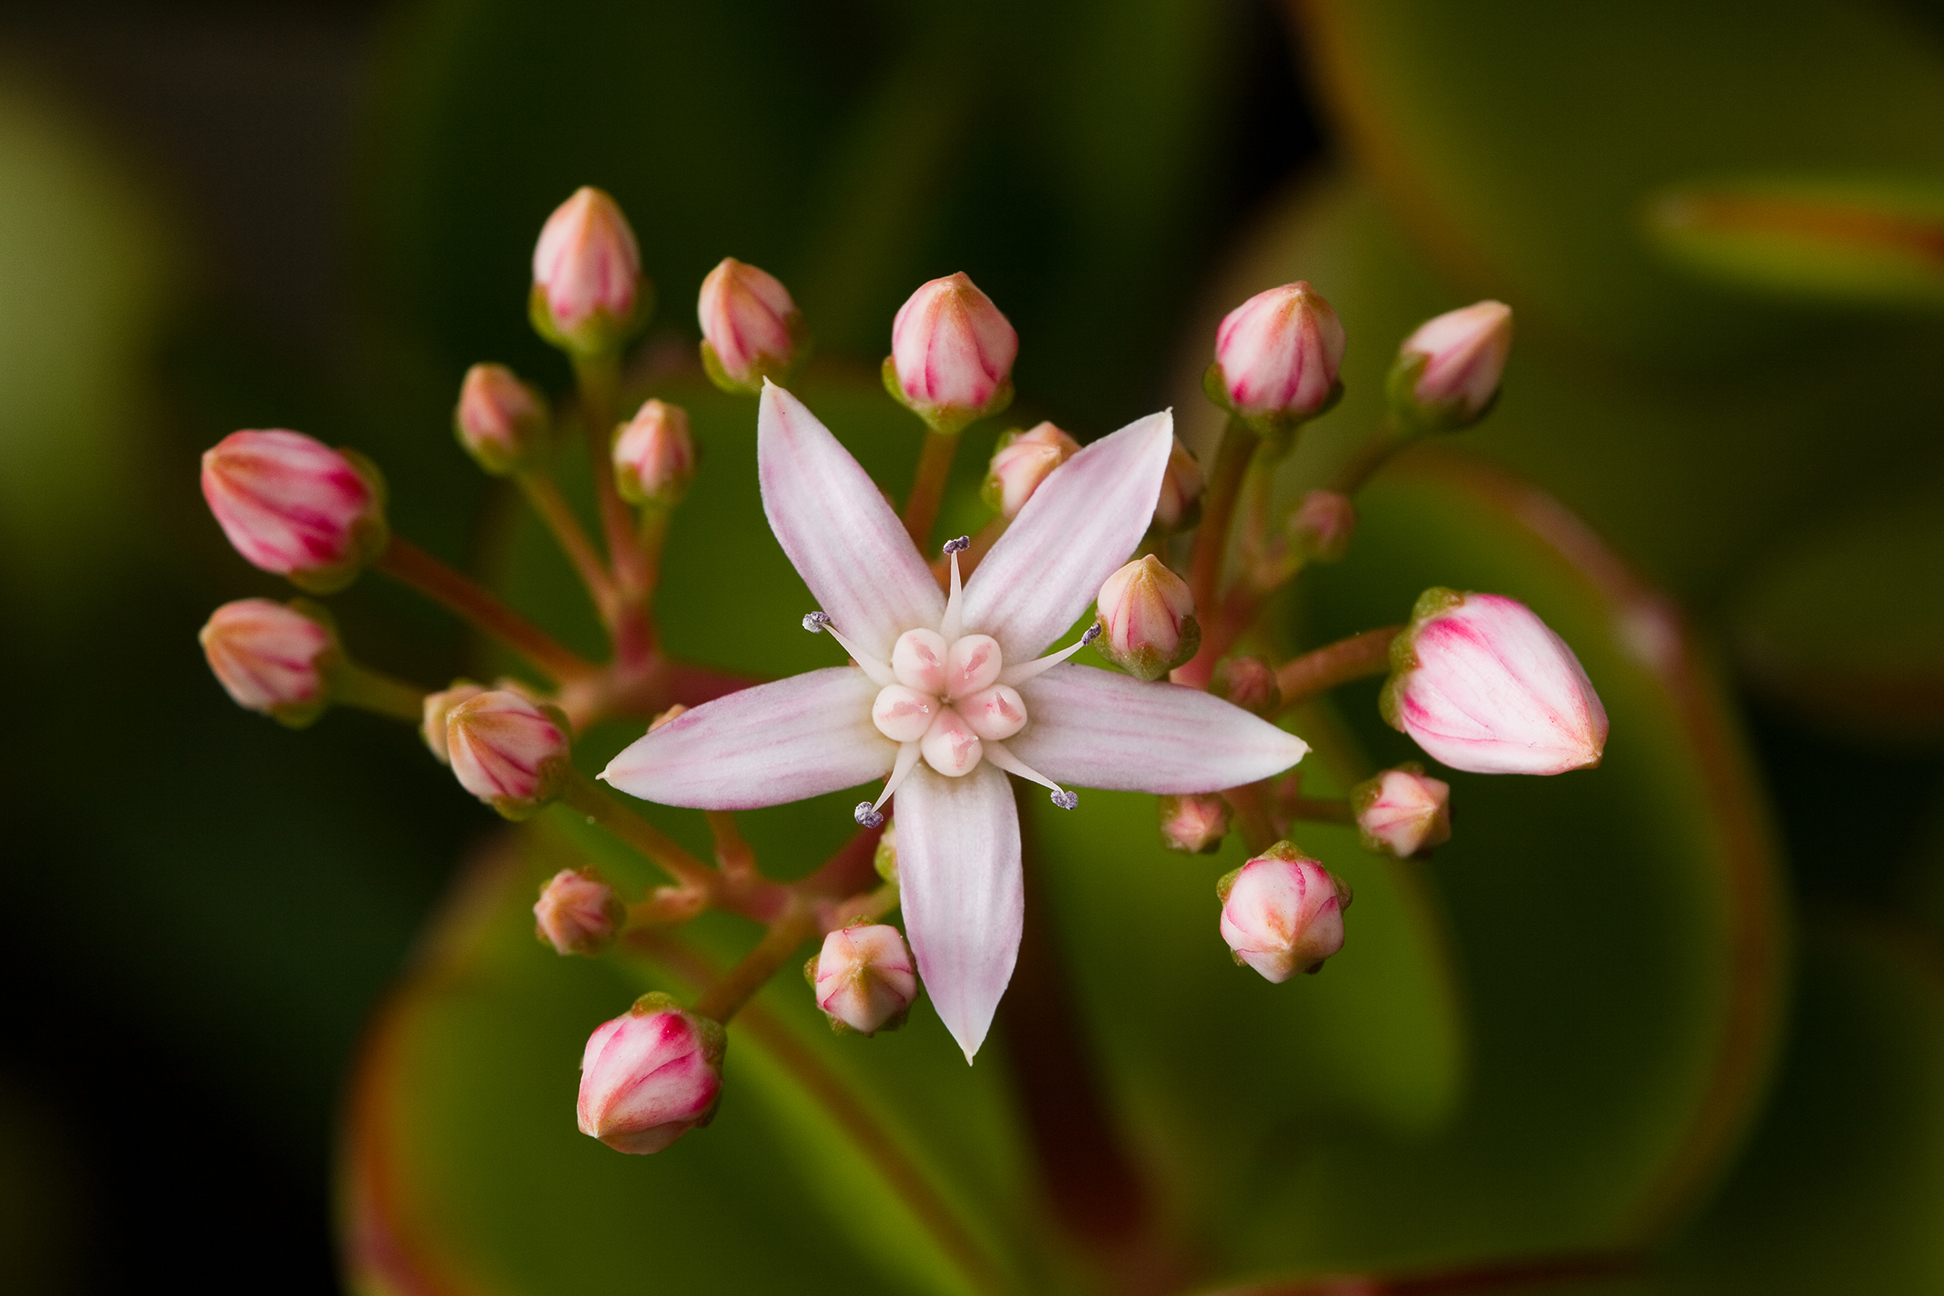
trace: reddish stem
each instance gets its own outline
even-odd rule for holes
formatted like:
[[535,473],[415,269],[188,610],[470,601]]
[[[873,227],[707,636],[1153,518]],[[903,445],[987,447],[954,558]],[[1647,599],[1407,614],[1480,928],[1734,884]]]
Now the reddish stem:
[[377,569],[420,591],[507,645],[558,682],[563,684],[592,677],[598,668],[572,652],[500,601],[495,595],[404,538],[394,535],[383,555],[374,563]]
[[1283,696],[1283,709],[1288,710],[1346,682],[1361,678],[1388,673],[1390,667],[1389,652],[1391,644],[1404,627],[1391,626],[1365,632],[1330,644],[1288,662],[1277,669],[1277,681]]

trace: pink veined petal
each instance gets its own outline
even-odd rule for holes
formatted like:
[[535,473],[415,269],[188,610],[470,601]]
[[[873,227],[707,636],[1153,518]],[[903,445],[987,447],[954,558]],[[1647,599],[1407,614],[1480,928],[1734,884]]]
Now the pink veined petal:
[[920,764],[895,793],[899,884],[908,938],[928,995],[970,1063],[989,1031],[994,1011],[1012,975],[1021,935],[1024,903],[1020,837],[1013,793],[1005,774],[984,761],[964,777],[950,779]]
[[1123,565],[1150,525],[1173,443],[1172,414],[1166,410],[1135,422],[1084,449],[1046,477],[964,586],[964,629],[994,636],[1009,664],[1036,657],[1083,612],[1108,576]]
[[[1095,788],[1170,794],[1202,793],[1254,782],[1297,764],[1309,748],[1301,739],[1242,709],[1202,691],[1158,681],[1150,683],[1096,668],[1062,664],[1019,686],[1030,719],[1026,728],[1006,742],[1011,753],[1055,782]],[[900,820],[899,841],[902,850],[904,828]]]
[[899,634],[918,626],[936,627],[942,615],[945,598],[891,507],[866,472],[823,425],[791,393],[766,381],[761,396],[758,429],[759,478],[765,513],[782,548],[837,629],[866,652],[885,660]]
[[756,808],[788,803],[881,778],[891,770],[899,746],[878,732],[869,713],[878,688],[856,667],[846,666],[821,669],[736,692],[692,709],[640,739],[616,756],[601,776],[618,789],[642,799],[666,805],[725,810]]

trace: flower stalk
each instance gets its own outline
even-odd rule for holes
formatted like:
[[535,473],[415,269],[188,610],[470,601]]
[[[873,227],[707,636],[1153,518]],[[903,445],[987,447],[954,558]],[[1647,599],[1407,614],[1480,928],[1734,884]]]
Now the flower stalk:
[[372,566],[443,605],[484,632],[496,638],[562,685],[592,677],[598,669],[511,609],[483,587],[409,541],[395,535]]
[[1403,627],[1389,626],[1359,634],[1314,650],[1282,665],[1277,671],[1277,682],[1283,697],[1283,711],[1288,711],[1334,688],[1357,679],[1385,674],[1390,670],[1390,645]]
[[924,548],[936,519],[959,443],[959,432],[942,432],[933,427],[926,436],[914,479],[902,517],[904,525],[914,544]]

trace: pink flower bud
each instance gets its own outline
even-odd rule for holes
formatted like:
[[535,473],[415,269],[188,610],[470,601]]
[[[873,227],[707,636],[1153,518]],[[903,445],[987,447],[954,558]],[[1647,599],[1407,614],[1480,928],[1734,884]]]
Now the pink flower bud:
[[1205,483],[1199,464],[1177,436],[1174,442],[1155,509],[1154,522],[1161,530],[1169,532],[1186,529],[1199,522],[1201,497]]
[[631,503],[667,506],[679,501],[694,473],[695,455],[688,414],[682,407],[652,399],[643,404],[632,420],[616,430],[611,446],[617,487],[621,495]]
[[1144,680],[1155,680],[1192,658],[1199,647],[1201,635],[1188,585],[1156,557],[1149,555],[1123,566],[1104,582],[1097,599],[1098,620],[1103,632],[1094,645],[1101,655],[1127,673]]
[[286,430],[245,430],[226,437],[203,455],[201,483],[208,505],[233,546],[254,566],[278,574],[313,593],[329,593],[350,584],[364,565],[383,551],[390,538],[384,515],[384,486],[375,468],[354,452],[335,450],[306,435]]
[[1330,305],[1304,280],[1257,294],[1230,312],[1217,328],[1215,359],[1207,385],[1216,401],[1244,420],[1294,424],[1319,415],[1334,401],[1345,343],[1345,332]]
[[198,635],[211,668],[232,699],[241,707],[267,715],[294,729],[312,723],[329,706],[328,667],[340,649],[322,610],[299,600],[287,605],[263,599],[244,599],[218,607]]
[[463,787],[510,819],[526,818],[558,795],[569,773],[569,726],[558,709],[533,702],[510,689],[480,693],[451,707],[447,717],[447,750],[452,770]]
[[881,1029],[894,1029],[901,1024],[917,992],[917,980],[906,944],[895,926],[876,924],[849,927],[829,932],[818,955],[807,963],[805,973],[812,986],[819,1007],[827,1014],[834,1030],[854,1032],[868,1036]]
[[543,442],[551,421],[545,397],[503,365],[476,364],[466,372],[454,418],[456,434],[463,447],[487,471],[500,476],[512,472]]
[[1338,562],[1347,552],[1355,531],[1356,515],[1354,505],[1347,495],[1327,490],[1312,490],[1304,495],[1291,517],[1288,527],[1292,542],[1304,560],[1326,563]]
[[1506,304],[1488,299],[1424,322],[1402,345],[1388,382],[1388,395],[1394,411],[1408,429],[1421,431],[1455,430],[1477,422],[1489,409],[1497,395],[1512,339],[1512,312]]
[[1209,684],[1209,691],[1239,707],[1265,717],[1272,715],[1282,707],[1282,692],[1274,669],[1263,658],[1245,655],[1228,657],[1218,662]]
[[1383,772],[1353,788],[1349,797],[1365,849],[1403,859],[1418,855],[1450,839],[1449,784],[1425,776],[1421,765],[1408,763]]
[[1245,963],[1276,984],[1298,972],[1315,973],[1344,943],[1343,911],[1351,902],[1350,889],[1318,863],[1286,842],[1279,842],[1220,880],[1217,893],[1223,903],[1219,928],[1238,965]]
[[421,738],[441,764],[450,764],[447,742],[449,716],[454,707],[488,690],[470,681],[461,679],[445,690],[426,694],[422,704]]
[[884,379],[890,393],[940,431],[954,432],[973,420],[1002,410],[1012,399],[1011,370],[1018,351],[1018,338],[1010,323],[964,273],[957,273],[922,285],[900,309],[893,323],[892,352],[884,364]]
[[1571,649],[1523,604],[1501,596],[1433,588],[1418,599],[1412,621],[1391,645],[1392,673],[1380,696],[1383,716],[1394,727],[1410,735],[1427,753],[1451,768],[1481,773],[1553,774],[1599,765],[1609,729],[1604,707]]
[[537,330],[548,340],[575,353],[585,355],[612,353],[646,319],[652,303],[647,281],[641,277],[639,246],[626,218],[612,198],[597,188],[582,187],[549,217],[535,246],[530,314]]
[[626,909],[612,887],[591,867],[578,870],[562,869],[543,886],[534,908],[537,937],[563,955],[597,953],[612,940],[626,918]]
[[1158,799],[1161,840],[1165,848],[1182,853],[1214,854],[1230,830],[1232,811],[1226,800],[1216,793],[1163,796]]
[[1026,432],[1013,431],[1002,435],[992,459],[982,493],[985,502],[1007,520],[1013,519],[1045,478],[1081,448],[1077,441],[1050,422],[1043,422]]
[[580,1130],[623,1153],[645,1154],[663,1150],[690,1129],[709,1123],[720,1094],[724,1033],[719,1023],[683,1010],[670,996],[653,992],[638,999],[630,1011],[595,1028],[584,1050],[577,1112]]
[[783,384],[807,354],[809,341],[800,313],[789,292],[777,279],[757,267],[727,257],[703,280],[698,301],[698,316],[703,336],[701,354],[706,371],[718,387],[734,393],[759,393],[765,377]]

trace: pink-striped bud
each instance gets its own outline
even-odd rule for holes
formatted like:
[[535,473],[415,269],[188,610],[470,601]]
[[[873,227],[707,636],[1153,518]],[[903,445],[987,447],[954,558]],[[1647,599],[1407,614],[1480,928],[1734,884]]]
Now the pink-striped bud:
[[609,945],[625,920],[627,910],[614,890],[592,866],[578,870],[562,869],[543,886],[534,908],[537,939],[549,944],[561,955],[592,955]]
[[671,996],[652,992],[639,998],[628,1013],[600,1025],[590,1036],[583,1055],[577,1109],[579,1130],[624,1153],[645,1154],[663,1150],[692,1128],[706,1125],[712,1119],[720,1093],[725,1034],[719,1022],[683,1010]]
[[867,1035],[901,1026],[917,992],[917,978],[903,937],[895,927],[883,924],[855,925],[828,933],[818,955],[807,962],[805,972],[819,1007],[827,1014],[834,1031]]
[[892,329],[892,352],[883,365],[884,382],[891,394],[940,432],[956,432],[971,421],[1000,411],[1013,399],[1011,372],[1018,348],[1017,336],[1009,321],[964,273],[958,273],[923,284],[898,311]]
[[1299,972],[1315,973],[1344,943],[1343,911],[1351,902],[1350,889],[1315,860],[1308,858],[1288,842],[1279,842],[1218,881],[1217,891],[1223,905],[1218,928],[1238,965],[1249,965],[1271,982],[1280,983]]
[[704,278],[698,298],[698,316],[703,337],[700,347],[704,368],[717,387],[732,393],[759,393],[766,378],[783,385],[808,354],[810,341],[800,313],[789,292],[777,279],[757,267],[727,257]]
[[537,241],[532,262],[533,281],[529,315],[536,330],[551,343],[579,356],[611,355],[646,322],[652,310],[652,288],[641,274],[639,248],[633,231],[614,199],[598,188],[581,187],[548,218]]
[[1332,563],[1340,560],[1347,552],[1355,532],[1356,516],[1354,505],[1347,495],[1330,490],[1312,490],[1304,495],[1290,519],[1288,526],[1291,542],[1304,560],[1322,563]]
[[422,704],[421,738],[440,764],[451,764],[447,743],[449,715],[454,707],[487,691],[485,688],[468,680],[459,679],[448,689],[427,694]]
[[1211,399],[1264,434],[1283,433],[1327,410],[1339,397],[1338,373],[1345,347],[1345,331],[1331,307],[1307,281],[1299,281],[1257,294],[1230,312],[1218,326],[1214,361],[1203,383]]
[[1506,597],[1433,588],[1419,598],[1410,623],[1391,645],[1391,673],[1379,702],[1385,719],[1444,765],[1469,772],[1549,775],[1600,764],[1609,722],[1599,697],[1570,647],[1523,604]]
[[1174,440],[1154,514],[1154,523],[1161,531],[1170,532],[1191,528],[1199,522],[1201,498],[1205,483],[1200,465],[1178,437]]
[[510,689],[483,692],[452,706],[447,715],[447,755],[460,785],[510,819],[524,819],[558,796],[569,774],[570,729],[564,715],[554,707],[536,703]]
[[364,565],[381,554],[390,539],[384,515],[384,487],[376,468],[355,452],[331,448],[313,438],[288,430],[244,430],[229,435],[203,455],[201,481],[206,502],[231,543],[246,560],[313,593],[330,593],[352,583]]
[[263,599],[245,599],[222,605],[212,615],[198,635],[211,669],[237,705],[270,716],[289,727],[298,728],[314,722],[330,704],[329,669],[342,654],[325,610],[300,599],[286,605]]
[[1111,663],[1137,678],[1153,681],[1192,658],[1200,646],[1201,634],[1188,585],[1154,555],[1128,563],[1108,578],[1099,591],[1096,607],[1102,634],[1093,646]]
[[1481,420],[1495,402],[1512,340],[1512,311],[1504,303],[1488,300],[1441,315],[1423,324],[1403,343],[1387,381],[1387,394],[1395,417],[1406,430],[1420,432],[1457,430]]
[[991,461],[982,492],[984,502],[1007,520],[1013,519],[1045,478],[1081,449],[1077,441],[1050,422],[1042,422],[1029,431],[1012,431],[1002,435]]
[[672,505],[680,499],[694,473],[696,458],[688,414],[682,407],[652,399],[643,404],[632,420],[616,429],[611,447],[617,488],[622,497],[635,504]]
[[1218,662],[1209,683],[1209,691],[1241,708],[1266,717],[1271,716],[1281,708],[1282,693],[1274,668],[1263,658],[1250,655],[1225,657]]
[[1158,799],[1160,835],[1164,848],[1177,852],[1199,854],[1215,854],[1230,829],[1232,810],[1227,801],[1217,793],[1162,796]]
[[454,418],[455,432],[462,446],[484,470],[495,475],[505,475],[520,467],[545,440],[551,422],[546,398],[502,364],[475,364],[465,374]]
[[1450,839],[1449,784],[1426,776],[1421,765],[1410,762],[1385,771],[1353,788],[1349,797],[1364,849],[1402,859],[1422,854]]

